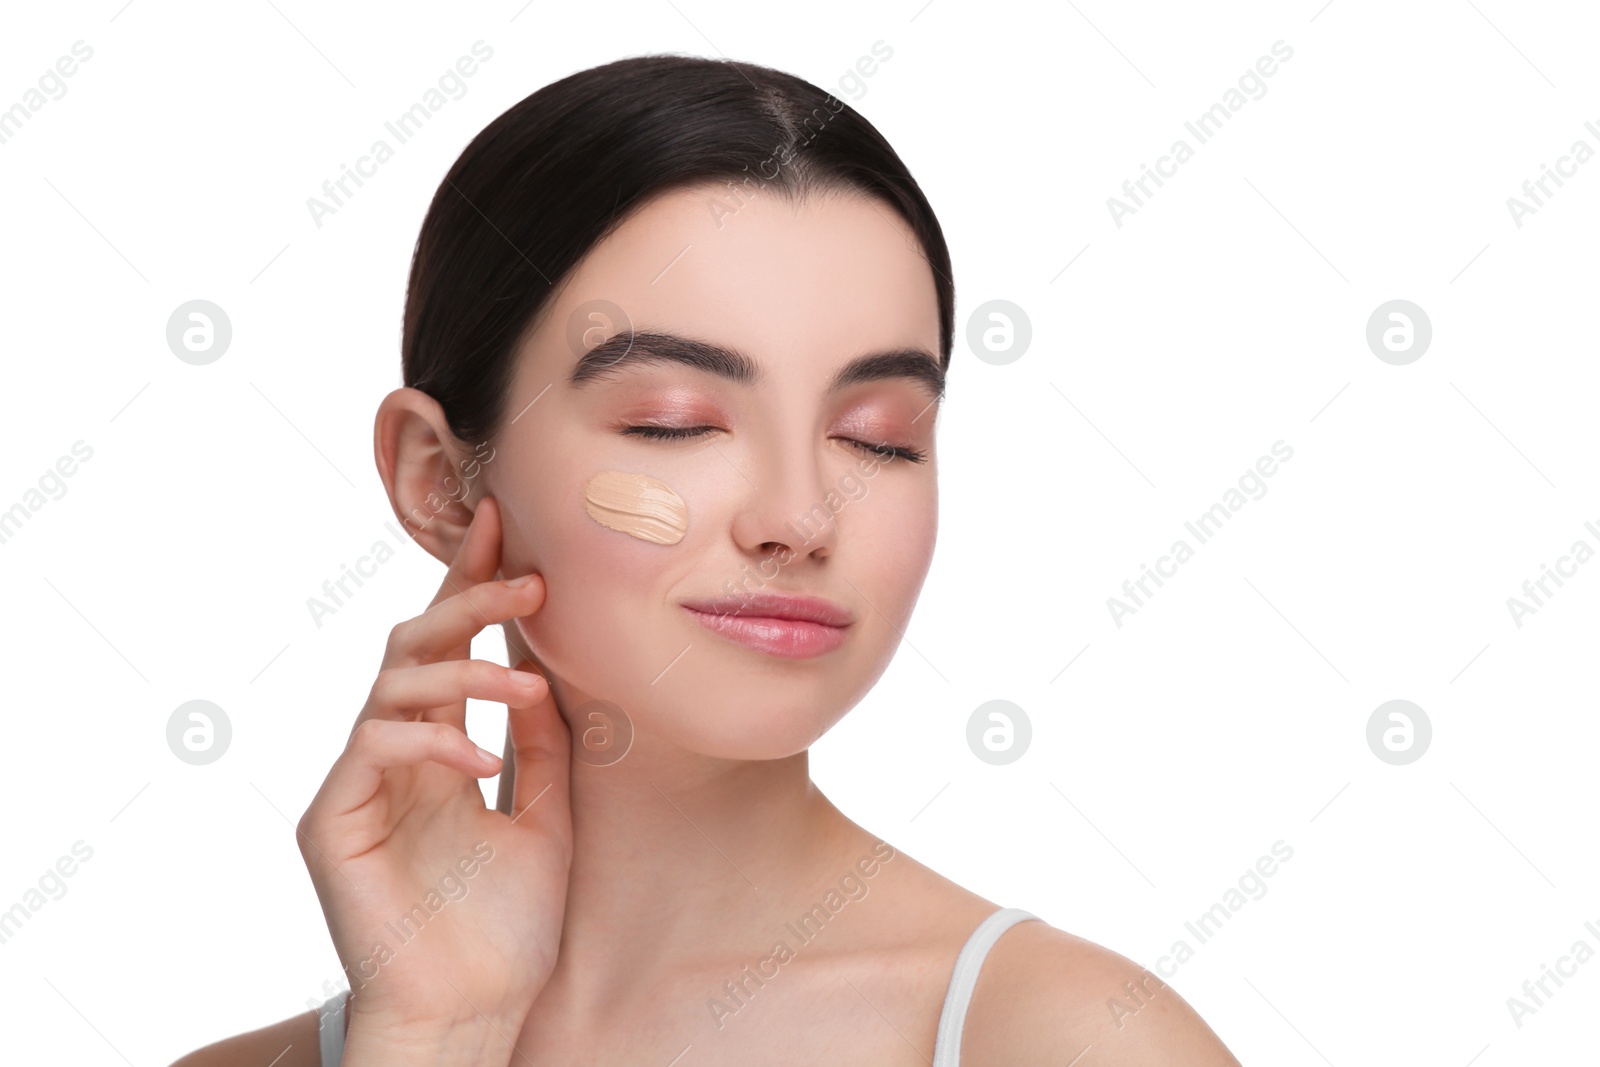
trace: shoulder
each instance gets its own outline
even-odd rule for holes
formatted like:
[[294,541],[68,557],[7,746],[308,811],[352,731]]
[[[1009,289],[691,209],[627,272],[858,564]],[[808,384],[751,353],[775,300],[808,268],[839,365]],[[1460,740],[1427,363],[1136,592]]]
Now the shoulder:
[[275,1067],[321,1067],[318,1012],[311,1010],[256,1030],[230,1037],[187,1054],[173,1063],[170,1067],[233,1067],[271,1064]]
[[1096,1067],[1166,1063],[1195,1067],[1240,1067],[1237,1060],[1193,1008],[1162,977],[1107,948],[1038,921],[1023,921],[1010,928],[995,943],[980,970],[964,1026],[961,1061],[967,1067],[1028,1064],[1069,1064],[1091,1047]]

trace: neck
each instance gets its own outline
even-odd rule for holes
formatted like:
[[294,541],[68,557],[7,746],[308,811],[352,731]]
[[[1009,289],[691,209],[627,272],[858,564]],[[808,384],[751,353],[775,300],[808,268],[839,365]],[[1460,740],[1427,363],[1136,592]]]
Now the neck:
[[[569,765],[574,847],[559,958],[546,992],[581,1013],[586,1005],[611,1005],[692,962],[767,948],[773,928],[810,905],[827,880],[836,878],[872,837],[842,814],[811,782],[807,750],[778,760],[719,760],[682,749],[655,735],[638,730],[624,756],[602,765],[576,755]],[[553,688],[579,753],[587,723],[574,720],[571,711],[586,701],[557,681]]]

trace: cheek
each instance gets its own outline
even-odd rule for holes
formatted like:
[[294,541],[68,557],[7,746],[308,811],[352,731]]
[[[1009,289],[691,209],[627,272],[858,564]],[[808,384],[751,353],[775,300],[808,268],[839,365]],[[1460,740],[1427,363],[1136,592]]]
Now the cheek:
[[642,473],[606,470],[595,474],[584,486],[585,511],[599,525],[651,544],[674,545],[681,541],[688,529],[689,513],[683,497],[665,482]]
[[[662,547],[599,525],[587,512],[581,500],[571,500],[542,522],[540,536],[531,548],[547,588],[546,602],[537,614],[520,621],[525,634],[546,657],[551,667],[559,671],[564,664],[576,667],[571,646],[594,643],[605,635],[617,636],[618,616],[637,606],[651,574],[659,572]],[[605,652],[614,658],[617,650],[613,647]]]
[[508,524],[507,545],[521,552],[529,567],[542,575],[548,589],[545,604],[537,613],[516,622],[525,640],[551,670],[586,692],[606,692],[637,662],[655,662],[654,633],[641,631],[640,621],[652,616],[686,556],[689,505],[669,483],[642,476],[603,471],[588,480],[573,480],[545,498],[525,500],[517,517],[517,543],[513,546]]
[[864,519],[863,527],[852,531],[862,545],[869,546],[865,573],[858,580],[874,580],[884,610],[892,615],[901,631],[906,627],[930,567],[936,540],[938,508],[936,495],[922,488],[909,487],[903,492],[891,492],[885,487],[877,487],[870,516]]
[[[501,484],[494,487],[502,514],[502,572],[508,576],[537,571],[550,583],[582,581],[617,585],[613,575],[634,574],[660,565],[672,546],[683,539],[689,520],[689,506],[671,485],[647,475],[606,469],[586,477],[545,478],[542,471],[506,467]],[[576,456],[562,457],[554,469],[569,471],[582,467]]]

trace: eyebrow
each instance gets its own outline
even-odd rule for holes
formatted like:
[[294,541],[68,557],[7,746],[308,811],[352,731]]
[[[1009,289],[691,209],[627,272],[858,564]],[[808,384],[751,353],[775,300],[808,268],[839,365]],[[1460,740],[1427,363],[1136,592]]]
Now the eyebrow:
[[[765,376],[756,360],[738,350],[669,333],[653,331],[620,332],[581,355],[569,378],[569,384],[578,387],[605,378],[609,372],[632,366],[671,362],[706,372],[743,386],[759,385]],[[877,351],[853,359],[830,378],[826,391],[833,393],[852,385],[881,380],[907,379],[922,386],[936,399],[943,399],[946,376],[938,361],[926,349],[912,347]]]

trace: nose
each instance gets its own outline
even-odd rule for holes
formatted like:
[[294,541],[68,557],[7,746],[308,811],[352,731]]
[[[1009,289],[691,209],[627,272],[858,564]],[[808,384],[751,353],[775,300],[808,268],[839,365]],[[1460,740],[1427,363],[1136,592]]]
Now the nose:
[[734,518],[732,534],[743,551],[764,558],[780,553],[780,561],[792,562],[805,557],[824,559],[834,551],[838,540],[838,511],[844,496],[836,489],[830,492],[816,446],[808,441],[809,447],[774,440],[764,443],[763,458],[751,452],[743,465],[745,497]]

